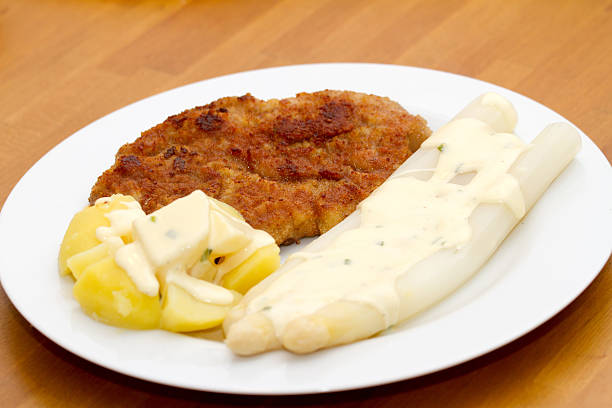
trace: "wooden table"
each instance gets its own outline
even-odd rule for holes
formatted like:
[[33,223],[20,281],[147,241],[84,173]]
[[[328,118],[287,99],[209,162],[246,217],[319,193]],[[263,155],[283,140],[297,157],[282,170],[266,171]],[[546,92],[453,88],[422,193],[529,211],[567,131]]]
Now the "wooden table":
[[[50,148],[90,122],[122,106],[177,86],[223,74],[264,67],[317,62],[375,62],[419,66],[457,73],[489,81],[531,97],[565,116],[592,138],[610,159],[612,155],[612,1],[488,1],[484,0],[404,1],[329,0],[325,1],[154,1],[0,0],[0,202],[4,201],[19,178]],[[431,375],[386,386],[328,395],[272,398],[232,396],[186,391],[135,380],[93,365],[56,346],[29,325],[12,306],[4,293],[0,294],[0,406],[149,406],[155,404],[186,406],[202,403],[211,406],[231,405],[418,406],[494,406],[602,406],[612,404],[612,277],[610,260],[598,278],[576,301],[547,323],[509,345],[468,363]]]

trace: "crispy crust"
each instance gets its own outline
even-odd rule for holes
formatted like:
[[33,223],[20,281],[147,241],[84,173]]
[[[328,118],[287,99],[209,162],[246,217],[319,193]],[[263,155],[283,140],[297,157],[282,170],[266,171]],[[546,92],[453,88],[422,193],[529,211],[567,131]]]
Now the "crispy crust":
[[269,232],[279,244],[297,241],[301,238],[321,234],[342,220],[398,167],[431,133],[424,119],[409,114],[398,104],[386,98],[347,91],[326,91],[312,93],[300,93],[295,98],[259,100],[249,94],[239,97],[227,97],[170,117],[160,124],[146,131],[134,142],[122,146],[117,153],[115,164],[99,177],[91,192],[90,203],[101,197],[117,193],[129,194],[140,202],[145,212],[149,213],[197,189],[238,209],[251,226]]

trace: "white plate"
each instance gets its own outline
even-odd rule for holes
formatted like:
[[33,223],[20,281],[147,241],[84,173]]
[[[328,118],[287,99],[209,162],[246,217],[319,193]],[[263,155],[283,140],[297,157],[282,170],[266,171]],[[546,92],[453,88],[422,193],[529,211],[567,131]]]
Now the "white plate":
[[172,114],[226,96],[250,92],[258,98],[289,97],[298,92],[326,89],[345,89],[387,96],[401,103],[408,111],[423,115],[434,129],[440,126],[476,96],[487,91],[496,91],[512,100],[519,113],[518,135],[528,142],[549,122],[565,120],[560,115],[521,95],[484,82],[446,73],[409,67],[363,64],[322,64],[267,69],[230,75],[181,87],[131,104],[85,127],[51,150],[24,175],[5,203],[0,218],[0,275],[5,291],[17,309],[39,331],[64,348],[96,364],[141,379],[190,389],[249,394],[297,394],[344,390],[387,383],[426,374],[472,359],[514,340],[549,319],[579,295],[603,267],[612,246],[612,171],[605,157],[584,134],[582,151],[478,274],[451,297],[389,334],[353,344],[299,357],[280,350],[251,358],[237,358],[221,343],[160,331],[130,331],[106,326],[87,318],[71,295],[72,280],[57,274],[57,251],[71,216],[83,207],[97,176],[111,165],[118,147]]

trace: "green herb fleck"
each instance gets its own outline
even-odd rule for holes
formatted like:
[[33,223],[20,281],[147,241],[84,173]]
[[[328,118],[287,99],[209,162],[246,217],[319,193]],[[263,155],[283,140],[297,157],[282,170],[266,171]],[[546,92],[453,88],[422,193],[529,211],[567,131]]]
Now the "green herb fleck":
[[384,246],[385,242],[384,241],[380,241],[376,243],[378,244],[376,245],[383,246]]
[[156,221],[156,216],[150,216],[150,218],[149,218],[151,222],[155,223]]
[[203,253],[200,259],[200,262],[203,262],[208,259],[208,258],[212,252],[212,250],[211,248],[207,248]]
[[350,265],[352,263],[351,259],[347,258],[344,259],[344,264],[346,265]]
[[271,309],[271,306],[267,305],[269,306],[265,306],[260,310],[263,311],[267,311]]
[[443,143],[439,145],[438,144],[437,149],[441,152],[443,152],[445,148],[445,144]]

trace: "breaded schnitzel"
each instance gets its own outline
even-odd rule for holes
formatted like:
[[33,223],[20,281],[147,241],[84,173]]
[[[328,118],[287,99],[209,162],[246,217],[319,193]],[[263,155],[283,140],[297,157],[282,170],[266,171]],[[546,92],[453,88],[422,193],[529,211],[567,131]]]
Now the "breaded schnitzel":
[[280,245],[324,233],[348,215],[407,158],[412,154],[431,133],[423,118],[409,114],[397,103],[382,97],[347,91],[327,91],[302,93],[293,98],[263,101],[249,95],[222,98],[207,105],[194,108],[170,117],[160,124],[144,132],[135,142],[124,145],[118,151],[114,165],[99,177],[91,192],[90,203],[101,197],[116,193],[129,194],[139,201],[145,212],[149,213],[197,189],[236,208],[252,227],[268,231]]

